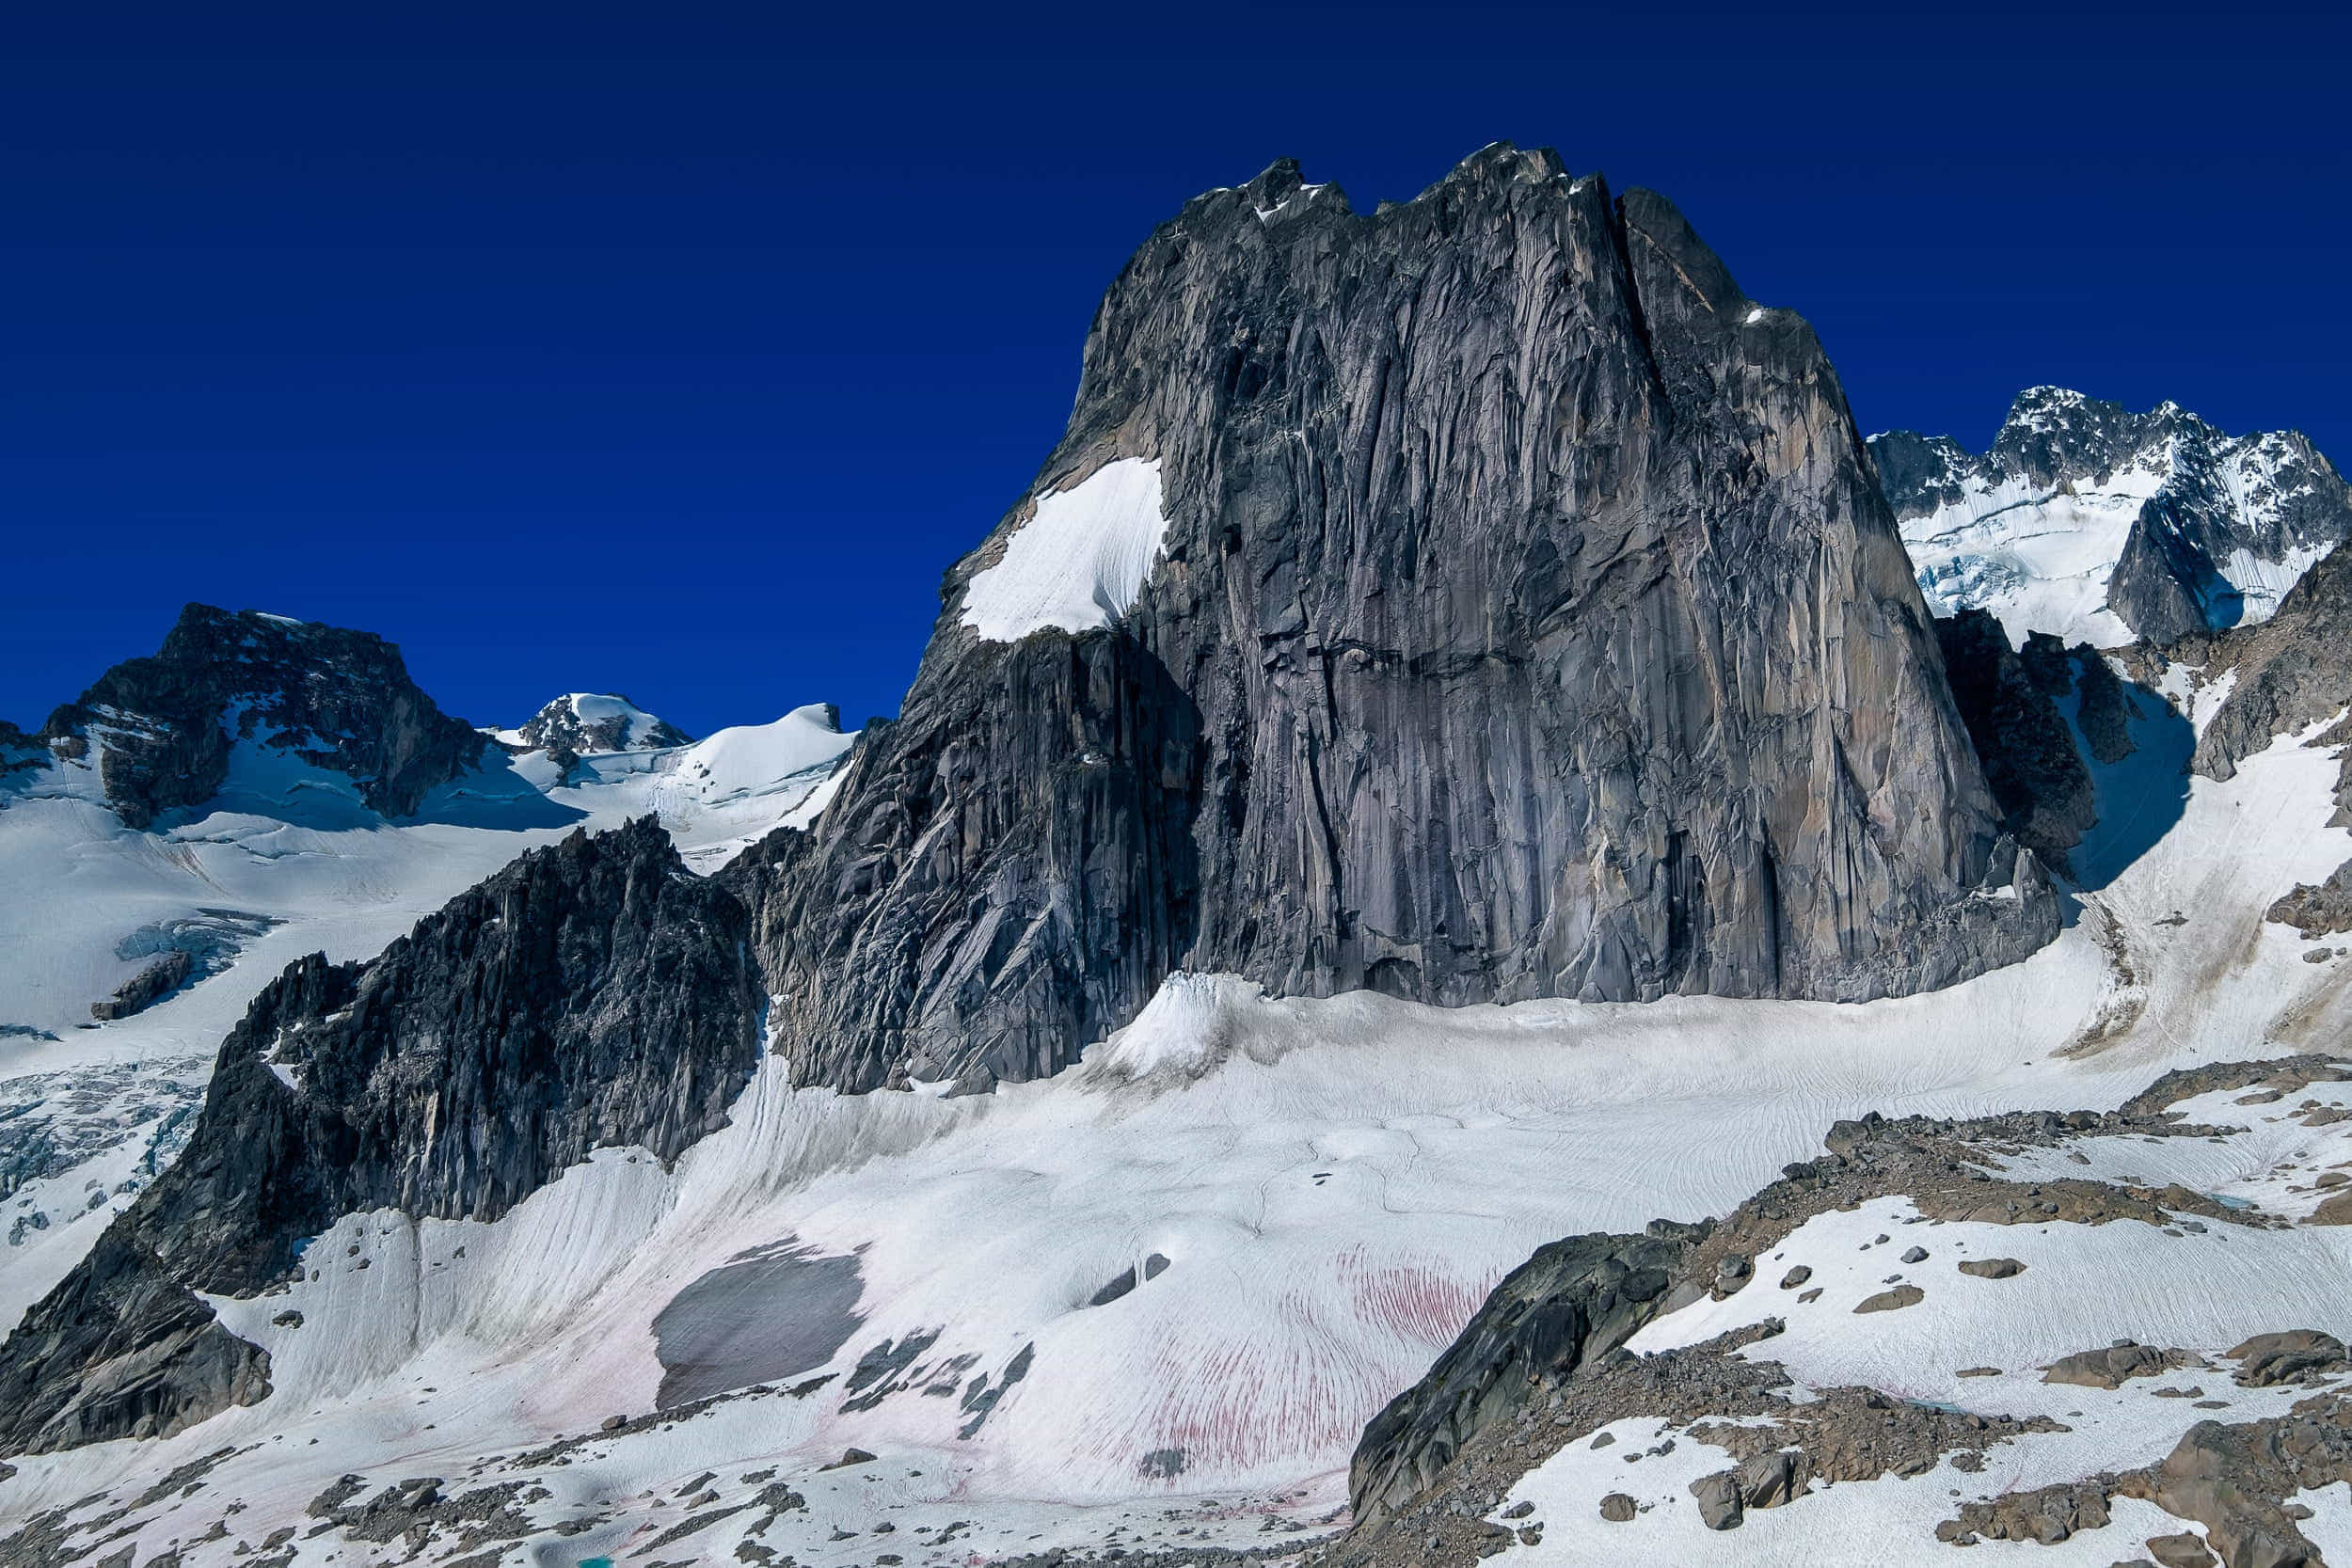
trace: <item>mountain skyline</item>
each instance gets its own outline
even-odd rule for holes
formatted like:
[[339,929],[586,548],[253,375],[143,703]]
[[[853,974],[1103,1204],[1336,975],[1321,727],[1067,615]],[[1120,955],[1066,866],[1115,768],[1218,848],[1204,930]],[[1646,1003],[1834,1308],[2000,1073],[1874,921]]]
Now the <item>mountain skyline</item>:
[[[516,724],[557,690],[622,690],[696,735],[828,697],[852,724],[896,709],[936,608],[937,568],[1022,494],[1076,386],[1075,341],[1119,262],[1183,199],[1293,154],[1362,207],[1408,198],[1486,141],[1558,146],[1570,168],[1672,192],[1760,299],[1815,322],[1867,432],[1907,427],[1981,447],[2020,387],[2049,382],[2141,409],[2171,398],[2232,433],[2298,426],[2340,458],[2352,443],[2335,384],[2352,323],[2310,279],[2343,246],[2344,216],[2311,195],[2344,170],[2329,105],[2345,53],[2343,17],[2278,8],[2239,12],[2226,32],[2090,13],[1692,12],[1668,40],[1645,18],[1470,8],[1434,27],[1410,12],[1192,8],[1184,23],[1040,10],[981,25],[930,10],[812,20],[723,8],[655,31],[598,8],[406,20],[402,30],[265,6],[219,19],[28,20],[5,71],[0,321],[12,360],[0,425],[1,529],[23,587],[0,633],[0,716],[30,725],[198,600],[374,629],[409,651],[420,682],[473,722]],[[2197,217],[2204,192],[2260,223]],[[103,575],[103,596],[56,591]]]
[[[641,678],[535,689],[529,722],[469,726],[373,631],[199,603],[28,734],[0,729],[0,1560],[46,1567],[317,1568],[388,1553],[454,1568],[938,1567],[1462,1568],[1478,1561],[1936,1563],[1955,1546],[2092,1538],[2047,1560],[2305,1568],[2352,1560],[2352,1065],[2336,1053],[2351,1006],[2351,489],[2309,444],[2028,385],[1987,451],[1909,433],[1868,443],[1812,323],[1747,287],[1671,198],[1503,142],[1479,149],[1410,202],[1371,204],[1283,161],[1186,201],[1120,267],[1091,320],[1069,419],[1015,503],[960,541],[901,715],[854,731],[827,702],[693,739]],[[619,657],[696,621],[649,573],[570,543],[518,592],[476,590],[558,657],[596,636]],[[676,538],[643,546],[699,562],[752,631],[788,640],[866,609]],[[343,562],[392,591],[411,560],[463,584],[473,559],[392,536]]]

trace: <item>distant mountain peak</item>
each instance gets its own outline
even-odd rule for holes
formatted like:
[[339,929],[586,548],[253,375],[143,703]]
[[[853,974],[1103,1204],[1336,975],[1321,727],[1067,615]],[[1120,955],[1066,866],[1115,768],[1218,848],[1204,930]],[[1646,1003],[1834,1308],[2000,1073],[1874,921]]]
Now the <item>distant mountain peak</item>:
[[1939,614],[1978,607],[1997,616],[2013,641],[2037,630],[2108,647],[2139,639],[2156,643],[2265,619],[2305,568],[2352,531],[2352,490],[2305,436],[2289,430],[2233,436],[2169,399],[2143,413],[2068,388],[2036,385],[2018,393],[1990,446],[1979,455],[1948,436],[1894,430],[1868,442],[1924,592]]
[[693,737],[641,707],[623,694],[571,692],[554,698],[511,736],[527,748],[579,753],[660,750],[691,744]]
[[470,727],[440,711],[409,676],[397,646],[374,634],[262,612],[190,603],[153,656],[127,659],[105,672],[77,701],[53,711],[41,734],[56,754],[97,768],[107,802],[134,828],[146,828],[160,813],[209,800],[227,778],[230,748],[243,741],[296,754],[310,765],[351,775],[367,805],[388,816],[412,814],[426,792],[460,773],[479,756],[484,742]]

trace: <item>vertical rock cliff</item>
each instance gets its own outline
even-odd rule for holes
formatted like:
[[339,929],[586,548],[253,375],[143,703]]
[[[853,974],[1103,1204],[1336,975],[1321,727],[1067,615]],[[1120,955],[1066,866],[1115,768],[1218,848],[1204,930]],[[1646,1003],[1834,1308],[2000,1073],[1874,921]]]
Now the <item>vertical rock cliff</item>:
[[779,835],[738,866],[799,1076],[855,1089],[914,1078],[977,1084],[1050,1072],[1135,1013],[1170,968],[1235,972],[1290,994],[1371,987],[1439,1005],[1550,996],[1635,1000],[1677,992],[1856,999],[1939,987],[2021,957],[2055,934],[2058,914],[2039,866],[2006,837],[1953,704],[1925,606],[1833,371],[1804,321],[1752,302],[1663,198],[1566,174],[1554,154],[1493,146],[1412,201],[1363,214],[1288,164],[1191,202],[1131,260],[1096,313],[1072,422],[1027,497],[946,579],[943,612],[900,720],[869,732],[813,835]]

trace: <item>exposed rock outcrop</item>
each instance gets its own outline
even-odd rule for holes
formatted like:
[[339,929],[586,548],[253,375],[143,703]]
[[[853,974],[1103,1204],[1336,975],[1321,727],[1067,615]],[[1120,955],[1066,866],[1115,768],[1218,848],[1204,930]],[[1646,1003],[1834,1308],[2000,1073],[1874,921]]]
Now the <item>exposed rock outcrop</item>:
[[111,1021],[136,1015],[182,985],[189,976],[195,965],[191,953],[174,948],[159,956],[118,988],[113,997],[91,1006],[92,1018],[102,1021]]
[[651,818],[594,838],[582,832],[526,856],[437,912],[367,965],[300,959],[263,990],[224,1044],[197,1128],[183,1155],[111,1226],[96,1250],[28,1314],[0,1352],[0,1451],[42,1450],[171,1431],[266,1391],[267,1357],[228,1333],[194,1291],[245,1295],[294,1269],[300,1243],[348,1212],[394,1207],[413,1215],[494,1219],[596,1147],[639,1144],[668,1159],[717,1126],[756,1059],[758,994],[746,952],[746,911],[719,886],[689,875]]
[[2293,927],[2308,939],[2352,930],[2352,861],[2345,862],[2319,884],[2298,884],[2272,904],[2266,913],[2267,920]]
[[397,647],[370,633],[191,603],[153,657],[130,659],[110,669],[75,702],[53,712],[42,736],[59,753],[81,758],[92,748],[107,800],[131,827],[145,828],[165,811],[204,803],[228,778],[231,748],[239,739],[290,753],[313,766],[349,774],[368,806],[388,816],[412,815],[429,790],[458,775],[480,755],[485,739],[461,721],[444,715],[410,679]]
[[2030,673],[1997,619],[1985,610],[1965,608],[1953,616],[1934,622],[1955,701],[2009,830],[2046,863],[2060,869],[2097,817],[2090,778],[2054,697],[2072,686],[2062,655],[2055,667],[2067,684],[2052,692],[2052,662],[2042,648]]
[[1705,1228],[1657,1221],[1641,1236],[1589,1234],[1549,1243],[1501,1283],[1463,1333],[1419,1384],[1397,1397],[1370,1422],[1350,1465],[1350,1498],[1359,1526],[1373,1524],[1422,1492],[1461,1449],[1478,1434],[1519,1413],[1541,1386],[1555,1384],[1621,1345],[1664,1307],[1671,1286]]
[[640,708],[626,695],[569,693],[550,701],[516,732],[524,747],[571,754],[663,749],[691,744],[693,738],[665,721]]
[[[2268,623],[2216,637],[2188,640],[2166,651],[2174,661],[2199,667],[2206,684],[2230,679],[2229,694],[2201,731],[2190,767],[2200,775],[2228,781],[2247,758],[2265,749],[2279,736],[2300,732],[2335,717],[2352,703],[2352,552],[2338,548],[2312,566],[2286,595]],[[2352,777],[2337,786],[2338,821],[2352,821]],[[2330,735],[2328,744],[2340,743],[2344,736]]]
[[[2119,1112],[2014,1112],[1966,1120],[1867,1116],[1831,1126],[1821,1158],[1797,1163],[1719,1222],[1688,1227],[1658,1220],[1645,1237],[1592,1235],[1550,1243],[1505,1279],[1432,1370],[1368,1425],[1350,1469],[1355,1523],[1346,1538],[1313,1561],[1379,1566],[1470,1561],[1480,1553],[1455,1523],[1473,1524],[1519,1478],[1558,1449],[1623,1418],[1661,1418],[1692,1440],[1729,1449],[1739,1466],[1707,1478],[1715,1528],[1737,1528],[1744,1510],[1802,1500],[1806,1476],[1839,1481],[1923,1473],[1951,1452],[1960,1470],[1980,1469],[1982,1449],[2027,1432],[2063,1430],[2042,1416],[2022,1420],[1923,1403],[1871,1388],[1817,1388],[1788,1398],[1788,1374],[1754,1347],[1784,1331],[1775,1317],[1701,1343],[1637,1356],[1622,1346],[1646,1321],[1685,1304],[1745,1288],[1755,1268],[1809,1220],[1899,1193],[1925,1224],[2173,1226],[2189,1212],[2224,1226],[2269,1223],[2178,1186],[2158,1189],[2090,1180],[2010,1181],[1981,1168],[1989,1158],[2080,1137],[2205,1138],[2221,1130],[2178,1118],[2175,1102],[2228,1085],[2333,1069],[2311,1058],[2216,1064],[2164,1076]],[[2322,1334],[2268,1336],[2234,1349],[2242,1379],[2309,1377],[2342,1365],[2342,1347]],[[2059,1361],[2054,1380],[2110,1387],[2197,1358],[2122,1343]],[[2032,1498],[2004,1513],[1977,1506],[1947,1534],[2035,1528],[2044,1500],[2060,1513],[2075,1505]],[[2026,1272],[2014,1259],[1961,1259],[1958,1273],[1992,1281]],[[1858,1311],[1916,1304],[1926,1292],[1908,1286],[1867,1299]],[[2105,1477],[2068,1528],[2090,1528],[2113,1488]],[[1773,1298],[1799,1311],[1820,1291]],[[1782,1276],[1785,1289],[1814,1277],[1804,1267]],[[1933,1255],[1922,1245],[1904,1254],[1912,1265]]]
[[1289,164],[1190,203],[1138,251],[1097,311],[1073,420],[1027,499],[946,580],[943,613],[899,721],[866,733],[815,833],[770,844],[742,871],[786,1041],[804,1080],[864,1090],[914,1076],[975,1085],[1049,1072],[1136,1014],[1172,968],[1237,974],[1293,995],[1370,987],[1436,1004],[1702,993],[1854,999],[1935,988],[2019,958],[2056,933],[2058,911],[2038,864],[2005,837],[1950,697],[1924,606],[1826,356],[1801,319],[1751,303],[1669,203],[1499,144],[1416,198],[1363,216]]

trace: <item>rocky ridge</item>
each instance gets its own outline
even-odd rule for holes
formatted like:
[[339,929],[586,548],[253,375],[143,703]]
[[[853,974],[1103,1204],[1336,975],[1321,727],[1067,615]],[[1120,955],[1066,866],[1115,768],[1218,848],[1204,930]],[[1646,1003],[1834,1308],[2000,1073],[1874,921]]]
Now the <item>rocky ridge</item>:
[[[1726,1449],[1734,1465],[1692,1485],[1703,1522],[1715,1530],[1738,1528],[1744,1510],[1801,1504],[1809,1484],[1917,1475],[1954,1454],[1956,1470],[1979,1469],[1983,1449],[2055,1425],[1921,1403],[1872,1388],[1816,1388],[1791,1398],[1788,1371],[1754,1351],[1784,1331],[1778,1318],[1694,1345],[1639,1356],[1622,1347],[1645,1323],[1693,1301],[1763,1288],[1756,1261],[1810,1218],[1899,1192],[1931,1222],[2280,1226],[2279,1217],[2226,1207],[2186,1188],[2146,1189],[2090,1180],[2020,1184],[1987,1170],[1998,1155],[2093,1135],[2206,1139],[2224,1130],[2185,1120],[2170,1107],[2193,1096],[2251,1086],[2255,1102],[2275,1102],[2317,1082],[2352,1079],[2352,1070],[2328,1056],[2217,1064],[2169,1073],[2116,1112],[2019,1113],[1962,1122],[1871,1116],[1831,1128],[1823,1158],[1798,1164],[1720,1222],[1695,1227],[1655,1221],[1645,1236],[1578,1237],[1545,1248],[1501,1286],[1430,1373],[1368,1426],[1351,1472],[1352,1528],[1306,1556],[1316,1568],[1387,1568],[1470,1562],[1541,1539],[1545,1524],[1525,1508],[1493,1517],[1517,1481],[1569,1444],[1613,1444],[1599,1429],[1631,1415],[1663,1418],[1690,1439]],[[1938,1538],[2053,1540],[2108,1523],[2107,1498],[2141,1497],[2206,1528],[2225,1568],[2295,1568],[2319,1560],[2295,1528],[2290,1500],[2297,1490],[2352,1479],[2352,1449],[2342,1443],[2344,1394],[2311,1399],[2281,1418],[2194,1424],[2170,1458],[2148,1470],[1963,1505]],[[2328,1334],[2284,1328],[2226,1351],[2240,1386],[2321,1385],[2352,1370],[2352,1356]],[[2126,1378],[2211,1359],[2122,1342],[2053,1363],[2049,1380],[2113,1388]],[[1602,1320],[1588,1318],[1595,1279],[1663,1262],[1670,1278],[1641,1277]],[[1985,1259],[1963,1271],[1996,1280],[2022,1271],[2012,1260]],[[1603,1498],[1602,1519],[1629,1524],[1636,1514],[1629,1497],[1619,1513]],[[1777,1282],[1782,1291],[1801,1292],[1811,1271],[1798,1268]]]
[[663,720],[643,710],[625,695],[569,693],[551,700],[515,732],[516,741],[526,748],[576,757],[581,753],[665,749],[691,744],[694,738]]
[[[1191,202],[1136,253],[1097,311],[1072,423],[1025,499],[946,578],[943,612],[899,720],[866,732],[813,834],[778,836],[740,866],[785,1040],[804,1081],[863,1090],[918,1078],[974,1086],[1050,1072],[1133,1017],[1174,968],[1238,974],[1290,995],[1370,988],[1432,1003],[1710,994],[1856,999],[1936,988],[2023,956],[2056,933],[2057,909],[2038,863],[2004,835],[1949,693],[1926,609],[1825,356],[1799,317],[1751,302],[1663,198],[1566,174],[1553,153],[1495,146],[1412,200],[1364,215],[1288,164]],[[1014,588],[1052,601],[1031,623],[999,615]],[[1093,551],[1096,580],[1058,586]],[[1093,533],[1074,496],[1103,502]],[[1079,527],[1062,558],[1037,555]]]
[[2142,414],[2061,388],[2038,387],[2021,392],[1988,450],[1973,454],[1950,438],[1898,430],[1870,437],[1869,449],[1931,603],[1944,615],[1966,606],[1993,610],[2017,638],[2036,629],[2108,647],[2137,638],[2156,644],[2265,619],[2309,563],[2352,533],[2352,487],[2300,432],[2266,432],[2233,438],[2170,402]]
[[452,902],[367,964],[331,964],[316,954],[291,966],[259,996],[225,1043],[186,1151],[110,1226],[91,1254],[29,1312],[0,1352],[0,1451],[47,1450],[126,1436],[163,1434],[267,1393],[267,1355],[227,1331],[195,1291],[250,1296],[301,1266],[301,1243],[342,1214],[389,1207],[420,1217],[494,1219],[596,1148],[640,1144],[667,1160],[719,1125],[756,1058],[758,993],[746,952],[745,911],[717,884],[688,875],[658,824],[645,819],[532,852]]

